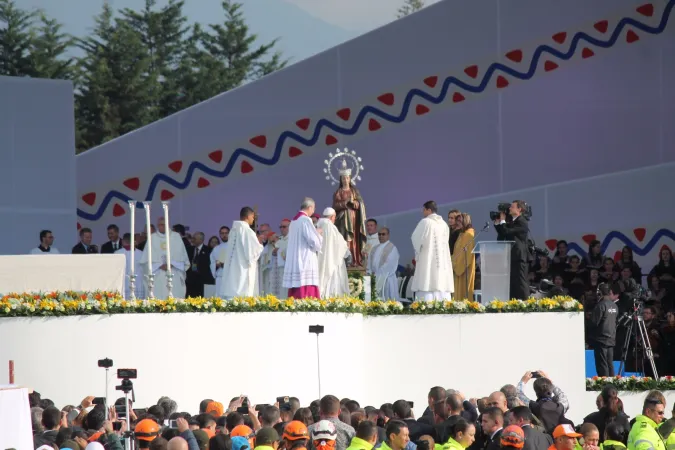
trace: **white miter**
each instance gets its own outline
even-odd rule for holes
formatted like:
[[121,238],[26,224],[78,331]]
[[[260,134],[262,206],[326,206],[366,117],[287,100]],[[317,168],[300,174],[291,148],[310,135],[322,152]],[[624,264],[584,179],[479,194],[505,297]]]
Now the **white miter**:
[[324,209],[323,214],[324,217],[331,217],[335,215],[336,215],[336,211],[331,207],[326,207],[328,208]]

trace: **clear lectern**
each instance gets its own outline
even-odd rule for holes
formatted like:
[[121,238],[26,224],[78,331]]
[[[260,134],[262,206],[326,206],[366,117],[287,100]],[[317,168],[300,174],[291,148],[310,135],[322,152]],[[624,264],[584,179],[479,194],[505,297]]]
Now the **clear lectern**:
[[474,253],[478,253],[480,257],[481,287],[481,303],[486,304],[496,299],[506,301],[510,299],[510,274],[511,248],[514,241],[484,241],[477,243]]

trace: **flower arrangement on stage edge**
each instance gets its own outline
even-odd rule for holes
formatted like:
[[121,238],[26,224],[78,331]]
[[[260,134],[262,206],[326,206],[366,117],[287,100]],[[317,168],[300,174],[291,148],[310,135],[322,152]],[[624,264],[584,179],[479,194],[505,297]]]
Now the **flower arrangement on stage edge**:
[[639,392],[653,390],[675,390],[675,377],[671,376],[662,377],[657,380],[649,377],[639,377],[635,376],[621,377],[596,377],[586,379],[586,391],[601,391],[607,385],[613,385],[619,391],[634,391]]
[[126,300],[117,292],[64,292],[11,294],[0,297],[0,317],[33,317],[56,316],[93,315],[98,314],[200,312],[206,313],[225,312],[316,312],[358,314],[369,316],[397,315],[455,314],[527,312],[577,312],[583,310],[580,303],[568,297],[556,297],[537,300],[533,299],[525,301],[513,300],[505,302],[494,301],[486,305],[471,301],[414,302],[408,307],[397,301],[376,301],[366,302],[357,298],[307,299],[278,299],[273,296],[250,298],[236,298],[229,301],[218,298],[200,298],[153,300]]
[[[350,293],[350,297],[366,301],[366,291],[364,288],[365,277],[364,272],[356,271],[348,271],[348,277]],[[378,301],[376,287],[375,276],[371,274],[370,281],[371,301]]]

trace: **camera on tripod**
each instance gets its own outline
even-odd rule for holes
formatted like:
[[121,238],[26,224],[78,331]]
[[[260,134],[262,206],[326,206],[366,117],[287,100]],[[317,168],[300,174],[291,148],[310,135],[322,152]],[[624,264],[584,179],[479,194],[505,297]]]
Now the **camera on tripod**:
[[117,376],[121,381],[120,385],[115,387],[116,390],[122,391],[125,395],[125,403],[121,405],[117,404],[115,406],[116,411],[118,416],[122,416],[126,417],[128,413],[127,409],[128,409],[129,402],[127,397],[130,392],[133,397],[133,388],[134,390],[132,379],[137,379],[137,369],[118,369]]
[[[499,219],[502,212],[505,216],[505,221],[509,223],[512,219],[509,213],[510,208],[512,203],[500,202],[497,206],[497,211],[490,211],[489,216],[490,216],[490,220],[495,221]],[[524,207],[521,214],[528,222],[532,217],[532,209],[530,205],[524,202]]]

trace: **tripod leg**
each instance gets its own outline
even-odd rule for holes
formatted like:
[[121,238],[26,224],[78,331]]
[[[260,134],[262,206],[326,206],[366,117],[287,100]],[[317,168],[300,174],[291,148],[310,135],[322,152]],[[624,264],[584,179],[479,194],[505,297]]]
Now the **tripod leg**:
[[653,372],[653,376],[655,380],[658,380],[658,374],[653,354],[653,352],[649,338],[648,332],[645,324],[641,317],[638,321],[638,324],[642,338],[644,354],[649,361]]
[[622,350],[622,354],[619,369],[617,376],[622,376],[624,372],[625,367],[628,356],[630,341],[632,335],[633,327],[633,322],[631,321],[627,329],[626,335],[624,339],[624,344]]

